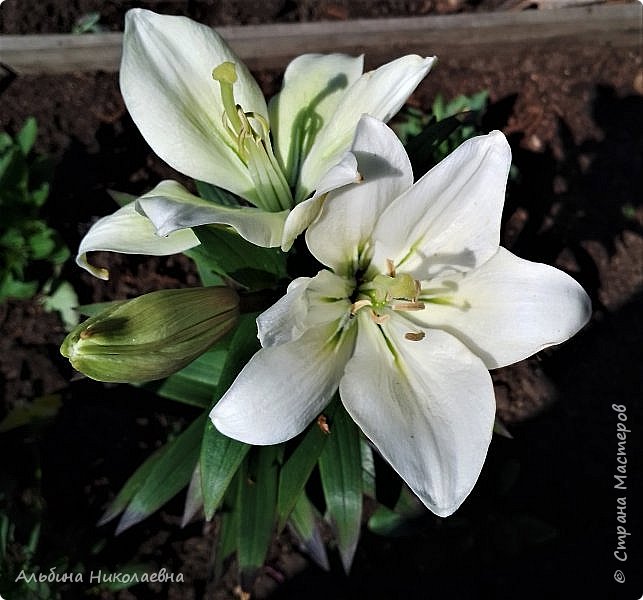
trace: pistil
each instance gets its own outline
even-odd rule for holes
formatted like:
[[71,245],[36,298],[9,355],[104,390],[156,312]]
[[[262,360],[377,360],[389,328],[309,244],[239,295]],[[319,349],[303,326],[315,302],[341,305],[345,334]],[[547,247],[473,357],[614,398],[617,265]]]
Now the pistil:
[[212,76],[219,84],[224,111],[223,116],[224,126],[231,138],[238,156],[246,166],[253,181],[259,198],[258,206],[272,213],[292,208],[293,200],[291,191],[271,147],[269,125],[263,116],[253,112],[246,112],[235,101],[233,88],[237,78],[235,65],[231,62],[225,62],[212,70]]

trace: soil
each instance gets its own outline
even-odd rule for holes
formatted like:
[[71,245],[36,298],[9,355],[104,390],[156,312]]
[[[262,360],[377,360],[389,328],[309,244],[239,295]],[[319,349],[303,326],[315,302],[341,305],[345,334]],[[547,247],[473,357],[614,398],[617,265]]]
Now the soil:
[[[595,314],[586,329],[566,344],[494,373],[499,416],[514,438],[495,437],[482,475],[471,496],[455,516],[444,521],[430,516],[417,520],[409,537],[383,538],[365,531],[350,576],[344,576],[334,552],[330,573],[316,568],[286,535],[277,539],[253,597],[314,598],[637,598],[643,593],[643,575],[635,570],[643,557],[642,379],[639,364],[643,294],[643,98],[640,93],[641,56],[631,50],[608,47],[567,48],[551,45],[527,48],[510,56],[442,59],[409,102],[427,109],[438,92],[446,98],[487,88],[491,102],[482,126],[502,129],[510,138],[516,167],[503,217],[503,244],[522,257],[559,266],[580,281],[592,298]],[[10,496],[26,510],[33,509],[30,497],[38,493],[44,502],[42,545],[51,556],[64,555],[90,570],[134,559],[185,574],[186,583],[102,593],[104,598],[239,598],[233,569],[218,583],[210,579],[210,553],[217,526],[196,521],[181,530],[182,497],[174,500],[156,515],[116,538],[111,526],[95,527],[96,521],[134,468],[168,437],[195,417],[195,412],[128,386],[103,385],[76,378],[57,350],[65,332],[55,314],[46,313],[38,302],[9,301],[0,307],[0,415],[41,395],[58,395],[63,404],[55,419],[35,432],[18,429],[0,436],[0,452],[16,458],[6,469]],[[1,103],[0,128],[15,132],[27,116],[35,115],[39,125],[37,149],[57,159],[56,175],[47,209],[49,222],[73,249],[96,218],[114,210],[108,188],[138,194],[174,172],[152,154],[126,113],[115,75],[100,72],[58,76],[6,76],[0,82]],[[151,0],[144,2],[47,1],[33,5],[7,0],[0,11],[2,33],[68,32],[79,15],[99,9],[104,27],[119,30],[124,10],[134,5],[187,15],[214,25],[408,15],[488,9],[493,5],[435,1],[343,2],[233,2]],[[130,297],[155,289],[197,284],[197,278],[187,259],[130,257],[104,254],[95,262],[110,265],[112,280],[102,283],[69,263],[62,272],[84,303]],[[628,490],[615,491],[618,416],[612,405],[625,406],[630,430],[627,449]],[[628,530],[628,561],[621,563],[614,558],[619,524]],[[264,72],[255,74],[268,96],[278,90],[280,73]],[[627,522],[617,521],[617,498],[627,496]],[[62,592],[65,599],[82,597],[84,590],[70,586]],[[628,578],[621,586],[613,578],[617,568]],[[29,477],[37,467],[43,474],[37,486]]]

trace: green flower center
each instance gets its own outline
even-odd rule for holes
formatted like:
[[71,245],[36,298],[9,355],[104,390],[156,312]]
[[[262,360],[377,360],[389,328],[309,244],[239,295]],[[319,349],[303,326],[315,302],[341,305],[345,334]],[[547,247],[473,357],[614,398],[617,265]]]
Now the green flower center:
[[420,282],[407,273],[396,273],[393,262],[388,260],[388,274],[378,274],[370,280],[360,285],[357,291],[357,300],[352,304],[351,313],[355,314],[360,310],[365,309],[369,310],[374,321],[379,324],[383,323],[390,317],[389,310],[398,311],[419,311],[425,308],[424,302],[418,300],[421,290]]

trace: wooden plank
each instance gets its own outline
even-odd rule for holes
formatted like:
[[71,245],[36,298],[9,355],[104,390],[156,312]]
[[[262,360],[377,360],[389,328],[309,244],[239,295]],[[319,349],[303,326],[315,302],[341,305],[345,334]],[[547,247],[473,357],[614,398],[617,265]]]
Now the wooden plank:
[[[307,52],[342,52],[351,54],[368,53],[369,58],[391,57],[410,52],[426,55],[478,55],[482,52],[504,53],[513,52],[516,48],[561,41],[567,45],[586,44],[637,48],[639,43],[642,6],[639,2],[631,4],[616,4],[558,9],[402,18],[227,27],[217,29],[251,68],[281,68],[296,55]],[[0,36],[0,61],[18,74],[59,73],[97,70],[118,71],[122,40],[120,32],[107,34]]]

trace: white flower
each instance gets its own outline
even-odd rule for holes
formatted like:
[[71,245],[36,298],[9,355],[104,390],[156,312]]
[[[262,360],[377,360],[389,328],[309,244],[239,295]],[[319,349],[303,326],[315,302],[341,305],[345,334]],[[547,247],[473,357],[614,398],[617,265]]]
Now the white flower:
[[292,282],[286,295],[257,319],[262,349],[253,357],[210,415],[215,425],[224,434],[251,444],[274,444],[297,436],[326,405],[338,388],[344,406],[356,423],[430,510],[443,517],[455,511],[470,492],[479,475],[491,440],[495,409],[494,393],[488,369],[507,365],[569,338],[587,322],[591,311],[588,296],[574,279],[552,267],[520,259],[499,246],[500,220],[511,157],[507,141],[499,131],[469,140],[413,185],[411,167],[402,146],[386,125],[365,116],[358,126],[353,147],[364,181],[329,194],[318,219],[307,229],[306,238],[311,253],[329,269]]
[[[358,179],[356,159],[348,152],[360,115],[369,114],[387,122],[396,113],[430,69],[435,59],[407,55],[363,75],[363,58],[336,54],[306,54],[294,59],[286,69],[282,91],[267,105],[258,85],[245,66],[215,31],[184,17],[159,15],[140,8],[127,12],[120,77],[121,90],[130,115],[155,153],[182,174],[227,189],[255,206],[244,208],[224,206],[195,197],[176,182],[164,182],[137,201],[137,210],[154,222],[160,236],[194,226],[215,223],[231,225],[246,239],[261,246],[280,246],[287,251],[295,238],[317,216],[324,193]],[[129,253],[142,252],[135,237],[120,240],[118,251]],[[95,249],[91,230],[84,244],[85,251]],[[79,257],[79,265],[91,270],[84,257]]]

